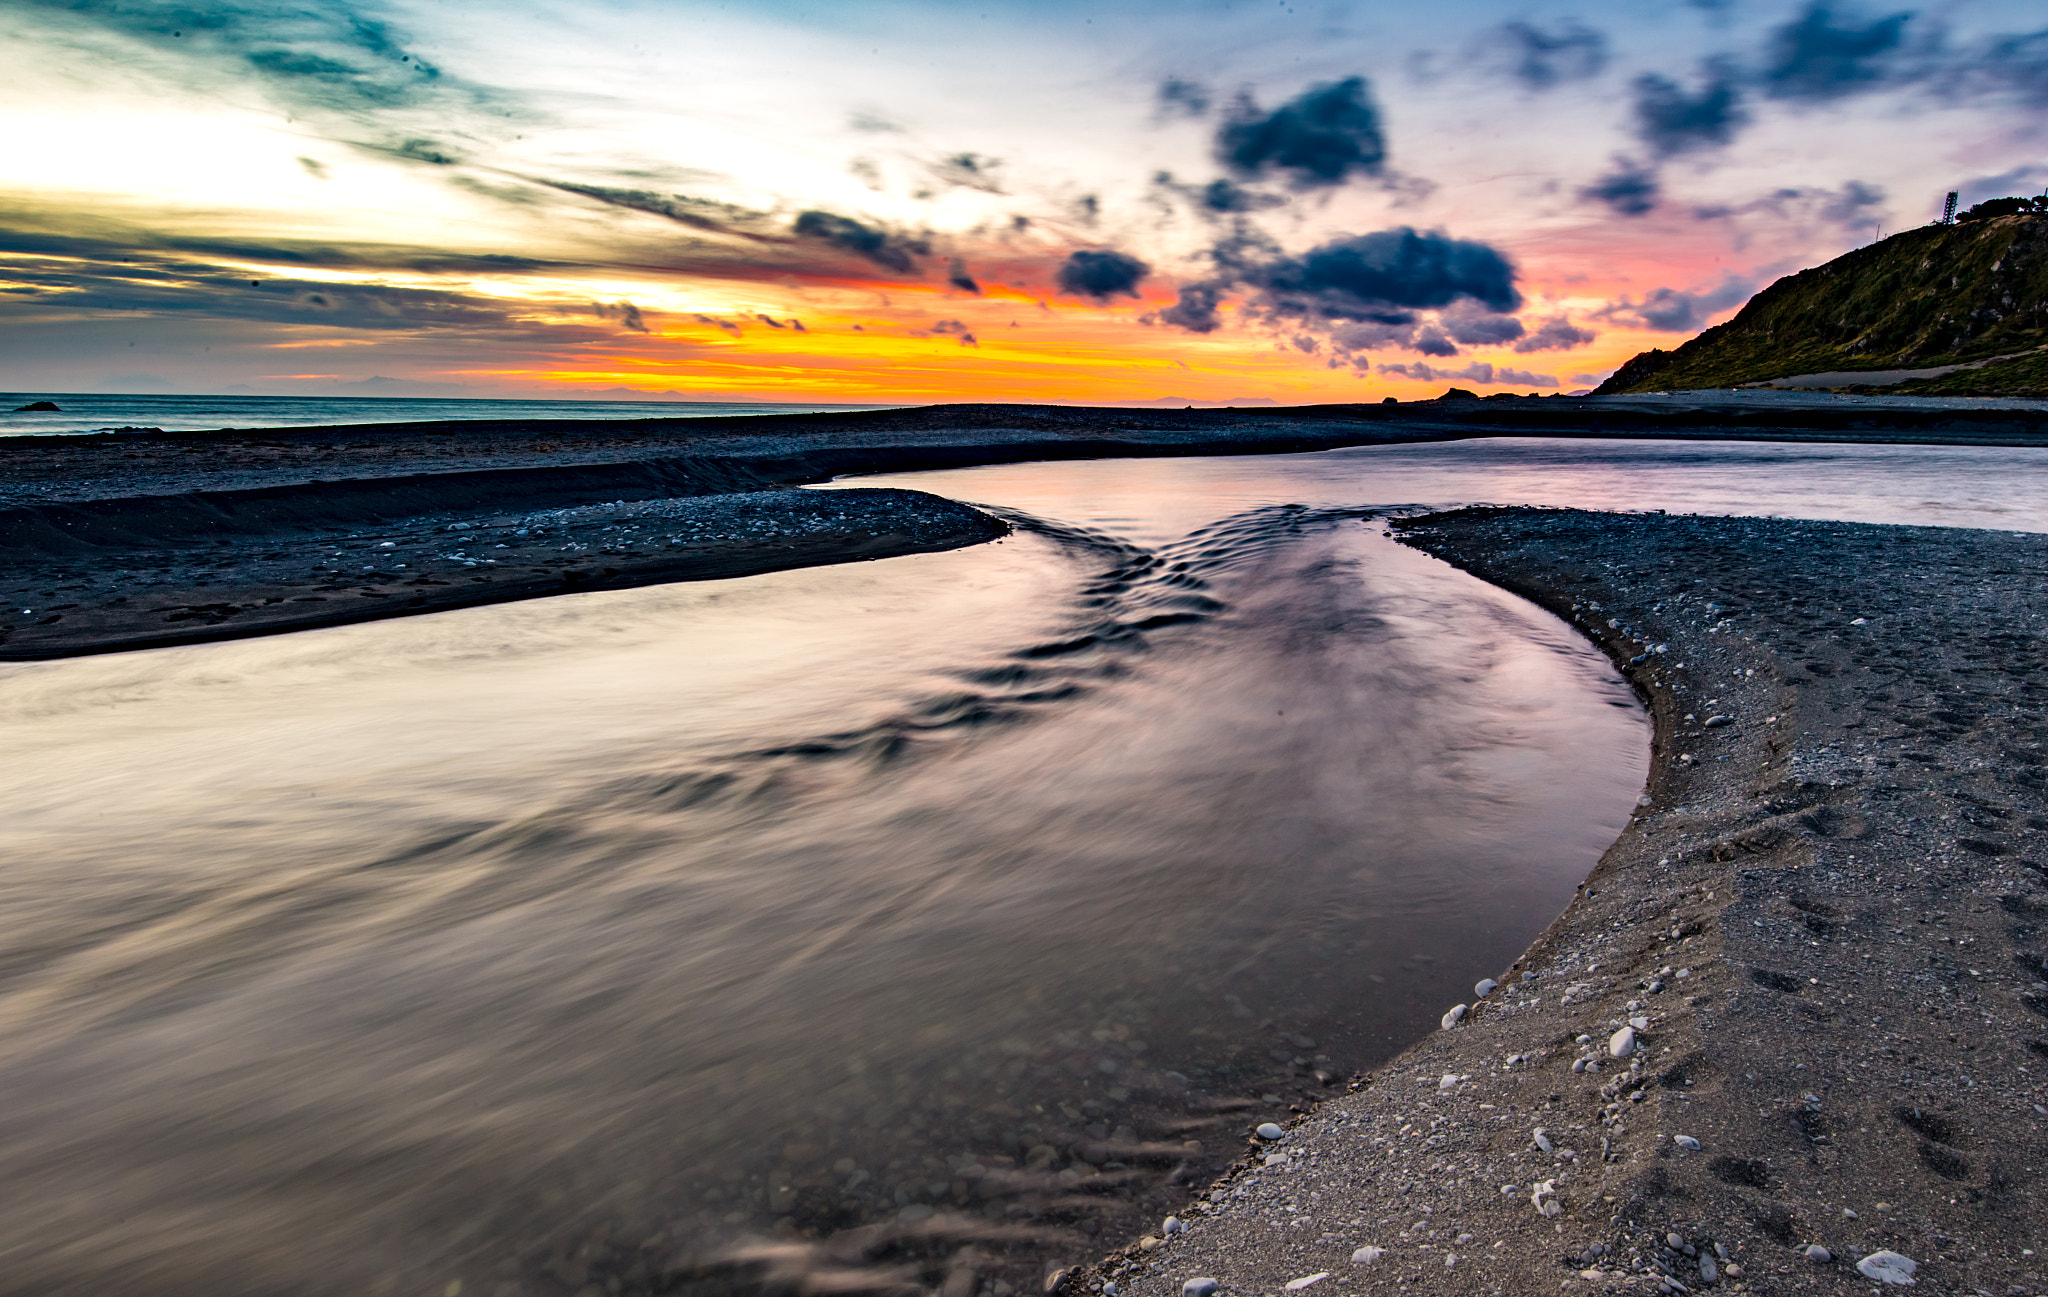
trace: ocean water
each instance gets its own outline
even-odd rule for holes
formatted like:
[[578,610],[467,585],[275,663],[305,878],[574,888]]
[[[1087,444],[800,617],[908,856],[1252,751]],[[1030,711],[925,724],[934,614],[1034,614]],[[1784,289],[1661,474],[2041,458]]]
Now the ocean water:
[[765,1268],[998,1297],[1155,1222],[1263,1121],[1412,1041],[1548,924],[1626,820],[1647,769],[1647,722],[1611,666],[1556,618],[1382,536],[1376,506],[1511,501],[2048,528],[2040,452],[1497,441],[1261,457],[1012,465],[884,478],[1008,511],[1016,534],[974,549],[730,581],[600,592],[258,640],[0,668],[0,712],[12,758],[0,768],[0,1171],[14,1204],[0,1219],[1,1289],[44,1294],[493,1293],[752,1291]]
[[[0,436],[91,432],[128,427],[156,428],[167,431],[255,429],[454,420],[590,419],[657,419],[878,409],[887,406],[773,402],[708,402],[673,400],[523,400],[147,395],[0,392]],[[46,400],[60,407],[58,412],[22,412],[17,407]]]

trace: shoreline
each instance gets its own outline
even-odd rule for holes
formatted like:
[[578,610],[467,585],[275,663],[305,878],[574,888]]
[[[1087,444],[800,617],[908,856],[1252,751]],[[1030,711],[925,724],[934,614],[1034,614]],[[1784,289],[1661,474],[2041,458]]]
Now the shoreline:
[[[734,576],[973,544],[1001,534],[1001,525],[939,497],[897,492],[894,505],[832,526],[825,507],[789,488],[848,476],[1025,461],[1278,453],[1501,436],[2048,446],[2048,410],[1897,409],[1817,397],[1804,403],[1492,397],[1397,404],[1177,411],[992,405],[694,419],[411,424],[192,433],[120,433],[0,438],[0,550],[14,579],[0,591],[0,661],[29,661],[283,632],[588,589]],[[642,516],[667,511],[691,516],[692,525],[662,533]],[[472,552],[488,533],[490,553]]]
[[1656,725],[1647,800],[1549,929],[1439,1029],[1269,1141],[1250,1132],[1233,1170],[1190,1206],[1185,1232],[1166,1230],[1050,1280],[1049,1291],[1171,1297],[1198,1278],[1235,1297],[1313,1286],[1336,1297],[1379,1291],[1463,1293],[1837,1291],[1875,1282],[1857,1263],[1886,1250],[1915,1262],[1918,1285],[1939,1292],[2042,1293],[2041,1172],[2048,1169],[2048,866],[2044,630],[2028,600],[2048,582],[2048,536],[1953,529],[1513,508],[1459,510],[1395,522],[1406,542],[1548,608],[1602,647],[1647,703]]

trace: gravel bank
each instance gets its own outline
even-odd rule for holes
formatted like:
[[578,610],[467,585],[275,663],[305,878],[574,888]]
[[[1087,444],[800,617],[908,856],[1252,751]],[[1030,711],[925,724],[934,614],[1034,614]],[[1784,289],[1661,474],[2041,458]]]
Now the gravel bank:
[[1317,1293],[1870,1292],[1911,1277],[1920,1291],[2012,1297],[2048,1291],[2042,1174],[2048,1167],[2048,794],[2044,794],[2048,537],[2015,533],[1764,520],[1507,509],[1462,511],[1399,523],[1409,542],[1569,617],[1617,660],[1647,700],[1656,720],[1654,771],[1642,810],[1549,932],[1428,1039],[1271,1140],[1249,1130],[1236,1168],[1169,1229],[1060,1280],[1062,1291],[1169,1297],[1217,1282],[1223,1297],[1313,1288]]
[[1005,535],[1007,524],[968,506],[914,490],[865,488],[833,491],[776,490],[621,501],[535,510],[428,514],[367,527],[288,526],[120,544],[18,549],[0,588],[0,661],[42,659],[243,637],[589,590],[718,578],[956,548]]

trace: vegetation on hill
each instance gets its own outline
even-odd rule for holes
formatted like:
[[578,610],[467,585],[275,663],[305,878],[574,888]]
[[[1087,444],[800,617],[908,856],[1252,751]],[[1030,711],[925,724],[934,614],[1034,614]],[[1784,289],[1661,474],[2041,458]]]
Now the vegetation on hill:
[[2025,354],[2048,345],[2048,214],[2026,199],[2026,210],[2007,210],[1998,199],[1974,209],[1963,222],[1912,229],[1777,281],[1753,298],[1734,319],[1705,331],[1672,351],[1650,350],[1628,361],[1595,394],[1724,388],[1813,373],[1931,368],[2009,356],[2015,359],[1885,389],[1949,395],[2048,395],[2048,360]]

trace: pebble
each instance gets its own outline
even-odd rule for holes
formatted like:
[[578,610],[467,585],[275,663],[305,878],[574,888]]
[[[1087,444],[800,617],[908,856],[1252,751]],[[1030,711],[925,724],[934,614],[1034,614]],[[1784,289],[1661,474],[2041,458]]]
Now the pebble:
[[1261,1123],[1254,1132],[1261,1139],[1270,1141],[1284,1138],[1285,1130],[1274,1122]]
[[1734,719],[1730,716],[1724,714],[1710,716],[1704,723],[1705,728],[1720,728],[1734,725]]
[[1867,1278],[1890,1284],[1901,1285],[1911,1285],[1915,1283],[1913,1276],[1919,1264],[1911,1258],[1889,1250],[1881,1250],[1867,1256],[1857,1263],[1856,1270]]
[[1832,1253],[1825,1247],[1817,1244],[1813,1244],[1806,1247],[1803,1254],[1808,1260],[1816,1263],[1825,1264],[1833,1260]]
[[1163,1223],[1161,1232],[1164,1236],[1171,1237],[1184,1232],[1187,1228],[1186,1223],[1176,1216],[1168,1216]]
[[1681,1235],[1675,1232],[1669,1232],[1666,1237],[1666,1245],[1675,1251],[1685,1246],[1685,1240]]
[[1474,990],[1475,998],[1484,999],[1490,992],[1498,987],[1498,982],[1490,978],[1481,980],[1475,985]]
[[1466,1015],[1468,1009],[1467,1005],[1461,1003],[1454,1006],[1442,1016],[1440,1026],[1445,1029],[1451,1029],[1460,1024]]
[[1547,1129],[1539,1127],[1533,1131],[1532,1138],[1537,1148],[1544,1153],[1550,1153],[1554,1151],[1554,1143],[1548,1138]]
[[1182,1288],[1182,1297],[1211,1297],[1218,1292],[1220,1285],[1216,1279],[1207,1277],[1195,1277],[1185,1281]]
[[1386,1254],[1386,1249],[1375,1246],[1362,1246],[1354,1251],[1351,1258],[1353,1264],[1361,1266],[1371,1266]]
[[1701,1142],[1691,1136],[1677,1135],[1673,1137],[1675,1145],[1690,1151],[1699,1151],[1702,1147]]
[[1288,1281],[1283,1287],[1289,1291],[1297,1291],[1305,1289],[1329,1277],[1329,1272],[1320,1272]]
[[1713,1259],[1709,1257],[1702,1257],[1699,1264],[1699,1270],[1701,1281],[1706,1284],[1713,1284],[1717,1282],[1719,1277],[1718,1270]]
[[1044,1282],[1044,1291],[1048,1294],[1057,1293],[1077,1272],[1077,1267],[1064,1267],[1055,1270],[1048,1274]]
[[1637,1049],[1636,1029],[1632,1026],[1624,1026],[1610,1037],[1608,1043],[1608,1053],[1616,1059],[1626,1058],[1634,1054]]
[[1444,1074],[1441,1078],[1439,1084],[1439,1093],[1446,1093],[1456,1088],[1459,1083],[1467,1079],[1465,1076],[1456,1074]]

